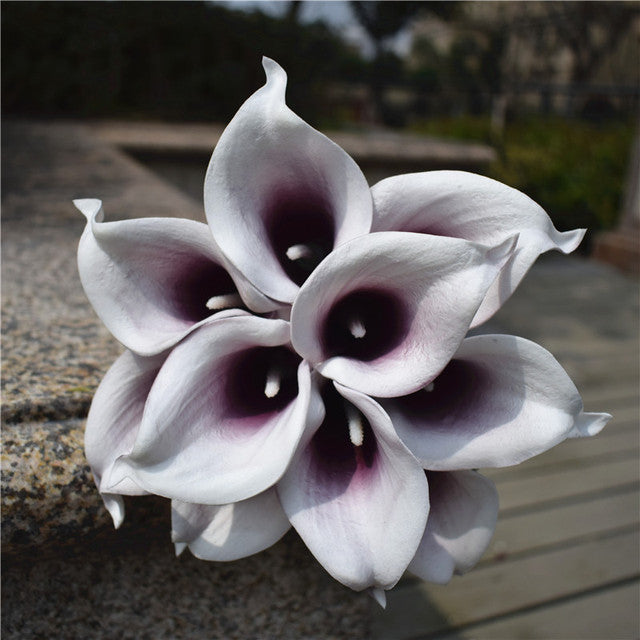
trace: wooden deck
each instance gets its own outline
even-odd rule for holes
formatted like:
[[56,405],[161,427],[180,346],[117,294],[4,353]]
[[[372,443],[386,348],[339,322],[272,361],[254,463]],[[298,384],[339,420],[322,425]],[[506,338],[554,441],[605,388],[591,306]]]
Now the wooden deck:
[[554,449],[519,466],[485,471],[496,483],[500,497],[501,511],[492,544],[478,567],[446,586],[430,585],[408,578],[389,594],[387,610],[375,618],[373,638],[380,640],[428,639],[514,639],[521,638],[617,640],[640,637],[639,608],[639,459],[638,284],[604,267],[577,259],[553,256],[534,268],[516,295],[491,323],[490,332],[516,333],[535,340],[551,350],[571,374],[583,396],[586,410],[610,412],[615,417],[598,437],[566,441]]

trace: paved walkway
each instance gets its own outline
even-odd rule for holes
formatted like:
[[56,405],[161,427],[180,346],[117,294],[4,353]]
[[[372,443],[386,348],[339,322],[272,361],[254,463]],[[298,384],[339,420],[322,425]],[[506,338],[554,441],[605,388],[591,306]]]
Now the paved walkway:
[[[201,205],[97,137],[95,127],[74,124],[52,126],[23,123],[3,127],[3,267],[2,271],[3,335],[3,632],[7,638],[207,638],[365,638],[362,598],[334,584],[292,536],[254,559],[223,565],[173,558],[166,534],[166,504],[138,500],[121,531],[114,532],[94,490],[82,452],[83,418],[97,383],[120,349],[95,318],[81,291],[75,267],[75,250],[84,222],[68,202],[75,197],[103,197],[108,216],[173,215],[202,218]],[[571,441],[519,467],[489,472],[498,485],[502,510],[493,543],[478,569],[442,588],[406,580],[390,594],[386,612],[374,612],[372,638],[638,638],[638,388],[638,284],[610,268],[579,258],[553,255],[539,261],[510,302],[491,322],[488,331],[511,333],[533,339],[551,350],[569,371],[584,395],[586,410],[611,412],[615,418],[598,438]],[[247,610],[253,611],[253,634],[242,635]]]

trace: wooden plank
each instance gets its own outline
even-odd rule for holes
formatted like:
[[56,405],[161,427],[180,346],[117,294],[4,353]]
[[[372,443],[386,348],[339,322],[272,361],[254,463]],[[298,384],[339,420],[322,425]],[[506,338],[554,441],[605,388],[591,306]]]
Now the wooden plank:
[[640,623],[638,603],[640,602],[640,583],[635,581],[615,586],[579,597],[494,621],[466,628],[442,635],[432,636],[433,640],[515,640],[547,640],[551,638],[567,640],[601,640],[605,639],[634,640],[640,636]]
[[[634,351],[616,356],[597,358],[558,358],[577,385],[582,390],[593,387],[599,383],[609,384],[614,381],[618,381],[622,384],[638,379],[639,375],[637,355],[638,346]],[[551,349],[552,354],[557,355],[555,351]]]
[[[549,336],[544,339],[544,347],[549,350],[561,361],[566,361],[574,359],[579,359],[580,364],[587,368],[593,363],[603,360],[607,362],[612,362],[626,358],[633,362],[633,356],[637,355],[640,345],[636,337],[617,340],[604,339],[600,336],[594,335],[590,341],[567,340],[566,336],[557,337]],[[637,360],[635,360],[637,370]]]
[[631,527],[640,523],[640,507],[638,491],[628,492],[595,500],[566,505],[517,516],[499,518],[495,533],[489,548],[483,559],[483,564],[507,559],[512,556],[555,545],[560,545],[595,536],[602,536],[609,532]]
[[[640,422],[640,413],[636,401],[628,406],[611,407],[607,407],[608,411],[613,417],[611,421],[599,435],[604,434],[610,429],[621,423],[628,423],[633,422],[637,428]],[[591,411],[602,411],[603,407],[600,406],[596,408],[586,405],[586,410]]]
[[637,429],[616,431],[607,438],[579,438],[568,440],[542,454],[515,466],[492,469],[486,473],[494,480],[517,476],[536,475],[553,472],[555,467],[562,467],[567,470],[569,466],[584,466],[600,462],[613,461],[633,457],[637,459],[640,449],[640,434]]
[[[638,379],[635,375],[632,379],[627,379],[621,383],[612,382],[608,377],[591,386],[582,386],[578,388],[584,400],[593,404],[600,403],[605,404],[611,402],[620,402],[637,405],[639,402]],[[608,365],[612,367],[616,365]]]
[[589,359],[612,358],[622,357],[638,353],[639,343],[637,337],[632,337],[614,340],[599,337],[587,343],[574,341],[571,345],[572,349],[567,347],[567,340],[563,337],[556,339],[550,338],[545,340],[545,344],[553,345],[560,357],[564,357],[576,353],[584,353],[588,355]]
[[637,398],[631,398],[626,400],[622,399],[611,401],[598,401],[597,403],[591,402],[587,399],[585,402],[585,411],[600,412],[605,412],[613,416],[602,433],[604,433],[615,426],[617,423],[634,421],[637,427],[640,423],[640,405]]
[[561,470],[541,476],[508,478],[504,479],[496,478],[501,508],[503,510],[535,506],[550,501],[564,500],[576,496],[592,495],[618,487],[631,485],[640,481],[640,472],[637,459],[633,457],[625,460],[590,465],[588,469],[584,468]]
[[455,627],[474,623],[523,609],[548,603],[612,583],[637,577],[639,534],[635,531],[600,540],[589,542],[508,562],[478,568],[444,586],[423,583],[407,584],[389,592],[387,609],[373,617],[373,637],[377,640],[401,640],[423,636]]
[[637,433],[640,429],[640,413],[634,409],[629,411],[628,411],[626,416],[616,412],[612,419],[602,431],[596,436],[599,438],[606,438],[621,431],[633,431]]

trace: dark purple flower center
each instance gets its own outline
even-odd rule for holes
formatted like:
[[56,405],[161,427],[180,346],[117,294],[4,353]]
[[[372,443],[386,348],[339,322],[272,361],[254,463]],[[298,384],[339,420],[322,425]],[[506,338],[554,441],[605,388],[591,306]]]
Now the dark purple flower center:
[[330,208],[322,198],[310,193],[281,193],[273,196],[265,214],[265,224],[268,237],[277,258],[286,274],[298,285],[302,285],[314,269],[333,249],[335,231]]
[[395,401],[405,413],[416,418],[437,422],[443,422],[473,415],[484,402],[484,391],[487,386],[487,375],[483,368],[472,362],[453,359],[432,383],[425,388]]
[[408,316],[404,304],[396,294],[380,289],[364,289],[351,292],[336,302],[326,316],[321,332],[321,336],[324,350],[329,356],[343,356],[366,361],[370,361],[382,356],[391,351],[401,343],[408,331]]
[[[198,322],[224,308],[245,308],[238,295],[238,291],[231,277],[223,267],[208,260],[202,259],[200,260],[192,260],[182,266],[179,273],[172,282],[173,290],[171,298],[175,301],[177,314],[182,318],[191,322]],[[207,303],[213,298],[217,299],[219,303],[217,308],[208,308]]]
[[232,358],[227,371],[226,388],[227,415],[234,418],[245,418],[277,412],[285,408],[298,395],[297,370],[301,358],[284,346],[277,347],[256,347],[242,352]]
[[327,479],[337,495],[353,481],[355,476],[365,476],[375,470],[378,447],[373,431],[366,417],[358,409],[339,394],[331,384],[326,384],[321,392],[326,412],[324,420],[309,444],[313,464],[318,473]]

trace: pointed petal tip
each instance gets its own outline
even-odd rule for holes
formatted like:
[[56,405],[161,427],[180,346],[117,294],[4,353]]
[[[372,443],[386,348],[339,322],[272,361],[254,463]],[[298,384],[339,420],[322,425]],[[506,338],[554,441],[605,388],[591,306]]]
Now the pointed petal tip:
[[573,252],[581,243],[586,233],[587,229],[581,228],[563,232],[559,232],[556,240],[557,248],[565,254]]
[[119,529],[122,524],[124,520],[124,516],[119,514],[116,515],[112,513],[110,513],[111,516],[113,521],[114,527],[115,530]]
[[382,609],[386,609],[386,594],[385,590],[379,587],[371,587],[369,590],[369,595],[380,605]]
[[121,495],[114,495],[102,494],[103,502],[112,519],[114,527],[116,530],[123,524],[125,513],[124,501]]
[[[188,545],[184,542],[174,542],[175,552],[176,557],[178,557],[184,552]],[[173,538],[173,534],[172,532],[172,536]]]
[[267,83],[274,81],[280,81],[286,83],[287,79],[287,75],[284,69],[274,60],[266,56],[262,56],[262,64],[266,74],[267,79]]
[[88,198],[83,199],[75,199],[72,201],[74,205],[87,219],[90,223],[98,214],[102,207],[102,201],[98,199]]
[[570,433],[569,432],[569,437],[588,437],[596,435],[603,429],[612,417],[609,413],[597,413],[581,412],[578,416]]

